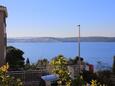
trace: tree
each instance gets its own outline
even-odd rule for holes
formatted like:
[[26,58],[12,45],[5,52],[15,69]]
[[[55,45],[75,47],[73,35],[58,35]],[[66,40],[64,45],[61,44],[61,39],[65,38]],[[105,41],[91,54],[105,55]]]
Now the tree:
[[113,66],[112,70],[115,75],[115,55],[113,58]]
[[72,81],[72,86],[85,86],[85,82],[82,75],[80,75],[73,80]]
[[51,65],[54,67],[53,72],[54,73],[58,75],[59,76],[59,80],[58,83],[60,83],[62,85],[67,84],[65,85],[70,86],[71,82],[69,75],[69,72],[67,66],[67,61],[63,55],[60,55],[58,56],[51,61]]
[[16,78],[11,76],[11,75],[8,74],[8,69],[9,67],[8,62],[7,64],[2,66],[1,68],[0,66],[0,86],[24,86],[20,79],[16,79]]
[[30,68],[30,63],[29,58],[26,59],[25,70],[31,69]]
[[30,65],[29,57],[28,59],[27,57],[26,64],[29,64]]
[[[78,60],[79,62],[79,57],[77,55],[76,57],[72,59],[72,58],[69,59],[68,64],[74,64],[72,65],[77,64],[79,63]],[[84,59],[81,57],[80,58],[81,63],[82,63]]]
[[102,71],[97,71],[97,80],[101,83],[103,83],[107,85],[108,86],[112,86],[110,85],[111,83],[111,79],[110,81],[111,75],[111,70],[100,70]]
[[36,70],[37,68],[36,64],[32,63],[30,66],[29,70]]
[[19,70],[23,68],[24,68],[24,60],[25,60],[23,56],[24,52],[21,50],[11,46],[9,46],[7,47],[6,58],[6,62],[8,62],[10,68],[8,69],[13,70]]
[[45,58],[44,59],[38,60],[36,64],[37,66],[46,67],[48,65],[49,61]]

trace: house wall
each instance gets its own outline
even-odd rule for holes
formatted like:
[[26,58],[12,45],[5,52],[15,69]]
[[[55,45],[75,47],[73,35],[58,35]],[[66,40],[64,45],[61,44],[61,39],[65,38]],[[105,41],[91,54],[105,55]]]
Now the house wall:
[[5,18],[7,17],[6,10],[6,8],[2,6],[0,6],[0,66],[1,66],[5,63],[6,49],[6,43],[7,45],[6,40],[6,22]]

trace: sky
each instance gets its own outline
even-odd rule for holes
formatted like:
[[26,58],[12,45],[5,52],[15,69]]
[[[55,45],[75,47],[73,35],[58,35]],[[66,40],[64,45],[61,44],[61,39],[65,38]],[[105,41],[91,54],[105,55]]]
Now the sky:
[[7,30],[8,37],[74,37],[78,36],[78,29],[77,25],[80,24],[81,34],[81,36],[98,36],[115,37],[115,0],[0,0],[0,5],[3,5],[7,7],[8,14],[7,21],[7,26],[6,30]]

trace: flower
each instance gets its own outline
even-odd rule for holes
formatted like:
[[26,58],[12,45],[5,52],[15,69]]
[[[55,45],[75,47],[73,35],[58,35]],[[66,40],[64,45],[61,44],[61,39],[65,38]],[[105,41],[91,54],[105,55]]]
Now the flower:
[[9,64],[8,63],[6,64],[1,67],[0,68],[1,71],[3,72],[7,72],[9,67]]

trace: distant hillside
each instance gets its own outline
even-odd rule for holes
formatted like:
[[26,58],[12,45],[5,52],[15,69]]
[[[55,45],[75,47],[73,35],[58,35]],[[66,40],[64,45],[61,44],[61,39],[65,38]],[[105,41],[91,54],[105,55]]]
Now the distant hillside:
[[[71,37],[63,38],[49,37],[30,37],[28,38],[23,37],[19,38],[8,38],[7,41],[12,43],[13,42],[77,42],[77,37]],[[115,37],[81,37],[81,42],[115,42]]]

